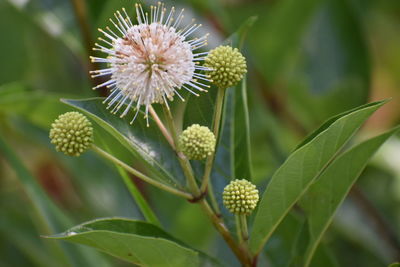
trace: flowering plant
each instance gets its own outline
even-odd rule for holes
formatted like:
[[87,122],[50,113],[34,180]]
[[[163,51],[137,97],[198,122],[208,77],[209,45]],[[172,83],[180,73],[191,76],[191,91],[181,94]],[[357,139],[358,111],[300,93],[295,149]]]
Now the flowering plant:
[[[233,36],[228,40],[232,45],[220,46],[208,52],[196,52],[207,44],[208,34],[199,37],[194,34],[201,25],[192,22],[187,25],[183,23],[183,10],[176,15],[174,7],[167,11],[163,3],[150,7],[150,12],[145,12],[140,4],[136,4],[137,25],[133,23],[125,9],[116,12],[110,21],[115,29],[98,30],[105,36],[98,38],[103,44],[96,44],[93,50],[105,53],[106,57],[90,57],[93,63],[102,63],[104,68],[91,71],[93,78],[106,77],[95,89],[106,87],[110,94],[102,101],[113,115],[105,115],[98,99],[82,100],[63,100],[68,104],[75,107],[83,113],[72,112],[61,115],[52,126],[50,137],[57,150],[71,156],[78,156],[89,148],[120,168],[122,173],[128,173],[166,192],[200,206],[242,266],[256,266],[265,244],[292,207],[297,204],[305,211],[310,239],[302,256],[295,261],[303,267],[310,264],[319,242],[336,210],[367,161],[381,144],[395,132],[397,128],[362,143],[339,156],[341,148],[368,117],[385,102],[378,102],[366,105],[334,117],[317,130],[298,147],[276,172],[263,193],[259,204],[260,192],[251,181],[251,166],[249,148],[240,155],[234,150],[234,170],[229,177],[231,181],[222,192],[214,190],[213,182],[218,182],[216,155],[221,152],[225,136],[223,121],[227,122],[229,99],[227,92],[231,90],[242,109],[245,126],[248,120],[246,105],[246,86],[243,78],[247,71],[245,58],[237,48],[232,47],[240,36]],[[145,266],[184,266],[217,265],[217,260],[183,244],[162,231],[160,222],[143,200],[141,209],[148,222],[114,218],[94,220],[77,226],[54,238],[66,240],[91,246],[130,262]],[[203,127],[191,118],[183,123],[189,127],[182,131],[182,124],[178,125],[170,105],[176,96],[185,101],[180,91],[185,90],[197,97],[208,92],[206,88],[214,91],[216,96],[206,108],[214,110],[212,117],[202,121]],[[93,141],[93,129],[85,113],[131,151],[135,158],[147,164],[148,171],[142,172],[132,167],[114,155],[105,143],[102,148]],[[146,136],[140,137],[135,130],[142,124],[136,119],[143,105],[146,127],[140,131],[158,131],[164,139],[149,144]],[[327,189],[326,185],[333,182],[338,170],[346,170],[346,182],[340,185],[333,194],[333,187]],[[115,119],[110,117],[119,113],[121,119],[131,112],[135,112],[128,126],[126,121],[115,123]],[[176,158],[177,167],[165,165],[161,159],[166,156]],[[248,129],[238,129],[238,133],[248,142]],[[250,234],[248,228],[248,217],[258,207],[252,222]],[[235,216],[236,235],[227,223]],[[158,104],[163,109],[164,119],[155,108]],[[186,109],[197,104],[189,98]],[[132,196],[138,201],[143,199],[135,192]],[[318,205],[330,199],[329,206]],[[326,212],[327,216],[323,218],[316,212]],[[154,257],[153,247],[161,256]],[[224,209],[220,206],[222,196]],[[232,125],[238,122],[233,118]]]
[[[94,153],[102,159],[101,164],[108,164],[115,168],[142,216],[134,219],[114,217],[96,219],[74,226],[68,222],[69,229],[45,238],[86,245],[138,266],[281,266],[269,258],[269,252],[282,244],[275,244],[274,236],[296,227],[296,236],[291,238],[290,248],[294,251],[285,262],[289,266],[316,266],[314,260],[321,258],[322,239],[336,213],[369,160],[385,141],[398,131],[398,127],[353,145],[350,140],[367,119],[388,101],[380,101],[362,105],[332,117],[311,133],[291,152],[270,177],[261,174],[262,179],[254,179],[251,145],[250,116],[247,95],[247,76],[253,78],[243,47],[246,36],[255,19],[251,18],[226,40],[209,50],[208,39],[211,35],[200,32],[202,25],[186,19],[184,10],[179,11],[160,2],[153,6],[134,5],[134,13],[123,9],[115,11],[109,26],[99,30],[98,42],[94,43],[90,74],[96,84],[93,88],[103,96],[84,99],[62,99],[61,101],[75,110],[59,114],[49,128],[49,139],[55,149],[76,161],[84,159],[86,153]],[[171,228],[163,217],[174,217],[176,203],[186,203],[191,213],[183,218],[190,220],[190,214],[201,213],[204,228],[217,234],[220,251],[213,251],[212,247],[203,248],[189,242],[191,236],[203,236],[203,232],[197,233],[191,222],[185,236],[176,237],[169,233]],[[143,189],[148,185],[160,199],[171,201],[166,207],[153,206]],[[92,253],[85,250],[84,255]]]

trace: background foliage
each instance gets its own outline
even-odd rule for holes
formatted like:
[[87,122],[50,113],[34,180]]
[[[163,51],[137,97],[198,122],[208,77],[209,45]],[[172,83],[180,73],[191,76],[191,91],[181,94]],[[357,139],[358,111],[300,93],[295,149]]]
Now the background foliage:
[[[0,82],[0,266],[125,266],[126,263],[89,249],[38,237],[67,230],[74,225],[100,217],[114,216],[143,219],[136,202],[132,200],[116,168],[89,152],[77,160],[55,152],[48,139],[49,124],[61,113],[74,108],[60,102],[59,98],[80,98],[100,96],[91,89],[93,81],[88,78],[90,48],[98,34],[95,28],[105,26],[114,11],[124,6],[129,10],[134,3],[129,0],[91,0],[85,1],[51,0],[1,0],[0,4],[1,60]],[[247,94],[248,102],[252,167],[248,169],[230,165],[225,156],[232,152],[221,150],[217,159],[219,173],[212,178],[219,193],[233,172],[237,176],[249,175],[262,191],[273,174],[295,148],[297,144],[329,117],[371,101],[392,97],[392,101],[380,109],[354,139],[354,143],[398,124],[400,116],[399,104],[400,40],[398,36],[400,4],[397,0],[191,0],[187,1],[166,1],[167,5],[181,6],[204,24],[204,31],[211,33],[210,48],[217,46],[252,16],[258,16],[247,35],[243,49],[248,61]],[[384,266],[400,258],[400,167],[400,141],[395,137],[388,141],[361,175],[324,237],[313,262],[314,266]],[[225,259],[231,267],[237,263],[197,206],[182,201],[130,177],[147,199],[161,223],[173,236],[197,249]],[[296,256],[301,245],[301,216],[295,208],[273,235],[260,259],[260,266],[267,261],[272,266],[288,266],[288,255]],[[112,152],[139,169],[146,169],[143,162],[133,160],[127,148],[112,139],[111,134],[98,127],[98,142],[106,141]],[[238,147],[247,140],[232,134],[235,129],[234,121],[227,119],[221,142],[229,142],[233,137]],[[183,125],[211,120],[193,110],[181,119]],[[241,114],[235,101],[244,96],[236,93],[229,96],[229,114]],[[181,183],[183,178],[174,175],[174,162],[168,170],[154,170],[175,178],[168,183]],[[206,106],[212,101],[214,92],[210,92],[210,97],[206,96],[196,103],[199,107]],[[311,204],[307,194],[300,205],[305,211]],[[139,134],[147,134],[143,129],[129,126],[123,133],[134,130]],[[181,106],[178,102],[173,108],[178,114]],[[347,175],[333,172],[337,176]]]

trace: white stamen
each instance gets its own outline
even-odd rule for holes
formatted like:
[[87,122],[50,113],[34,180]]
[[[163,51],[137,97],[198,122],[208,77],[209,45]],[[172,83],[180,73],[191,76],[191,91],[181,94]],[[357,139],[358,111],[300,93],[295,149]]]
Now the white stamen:
[[145,106],[145,117],[148,125],[148,111],[151,104],[164,102],[168,106],[167,100],[172,100],[175,94],[184,102],[184,99],[177,90],[183,88],[196,96],[200,95],[192,90],[205,91],[209,86],[196,80],[209,81],[209,76],[197,72],[211,70],[197,64],[204,59],[208,52],[193,53],[193,51],[207,44],[207,35],[197,38],[186,40],[188,36],[194,33],[202,25],[194,24],[194,20],[181,30],[177,29],[183,21],[183,8],[176,17],[174,7],[169,11],[168,15],[163,3],[159,2],[150,8],[150,13],[144,12],[141,4],[136,4],[136,14],[138,25],[133,25],[125,10],[117,11],[114,15],[115,19],[109,19],[115,28],[115,32],[106,26],[106,31],[98,29],[108,39],[98,38],[103,42],[101,45],[96,43],[93,50],[100,51],[106,54],[105,58],[99,57],[91,57],[92,62],[107,63],[106,68],[89,72],[94,77],[110,75],[110,79],[93,88],[95,89],[105,86],[112,89],[110,94],[104,101],[112,113],[117,113],[121,110],[120,118],[126,116],[132,107],[136,111],[131,123],[135,120],[138,115],[141,106]]

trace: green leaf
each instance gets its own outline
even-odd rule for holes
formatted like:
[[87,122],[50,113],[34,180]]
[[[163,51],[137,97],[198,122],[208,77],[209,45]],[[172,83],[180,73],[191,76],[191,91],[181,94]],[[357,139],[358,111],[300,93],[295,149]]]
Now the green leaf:
[[268,81],[274,81],[285,65],[286,60],[293,50],[298,49],[301,38],[312,17],[316,9],[324,1],[318,0],[306,0],[302,1],[292,0],[283,0],[275,3],[272,7],[270,5],[258,6],[254,6],[259,9],[253,11],[258,12],[260,19],[255,25],[250,34],[253,37],[249,39],[249,43],[256,56],[255,59],[260,71],[264,74]]
[[[58,231],[72,224],[70,219],[54,204],[37,182],[37,180],[25,167],[11,148],[6,144],[1,135],[0,136],[0,150],[13,169],[16,173],[19,180],[32,203],[33,210],[38,217],[38,223],[43,224],[43,228],[48,232]],[[97,254],[82,248],[62,246],[63,251],[57,246],[53,246],[53,253],[57,254],[59,261],[63,263],[76,264],[76,266],[90,266],[94,265],[99,266],[107,266],[107,264],[101,256]]]
[[159,228],[151,224],[143,222],[119,218],[109,218],[91,221],[72,228],[66,232],[48,237],[51,238],[60,239],[93,247],[119,258],[142,266],[169,266],[174,267],[199,266],[199,253],[191,249],[185,247]]
[[245,76],[240,84],[228,92],[226,103],[226,105],[231,105],[231,107],[225,111],[232,111],[224,115],[225,119],[224,126],[229,127],[228,133],[230,133],[230,141],[231,159],[232,175],[231,179],[237,178],[251,180],[253,176],[252,174],[250,138],[248,105],[246,77]]
[[[224,120],[229,120],[229,122],[224,122],[230,126],[230,138],[231,159],[233,171],[231,179],[237,178],[250,180],[253,178],[253,174],[251,162],[250,128],[248,104],[247,88],[247,80],[246,75],[243,79],[235,88],[229,89],[225,105],[231,105],[231,114],[224,113]],[[257,19],[257,17],[251,17],[245,21],[239,29],[229,38],[225,42],[231,42],[233,47],[237,47],[242,50],[245,39],[249,30],[253,25]]]
[[29,90],[25,85],[18,83],[13,83],[9,84],[3,85],[0,88],[0,112],[10,114],[18,114],[41,128],[48,129],[51,124],[58,115],[70,110],[70,108],[60,104],[59,100],[61,96],[60,94],[47,93]]
[[[245,178],[251,181],[252,175],[250,139],[249,120],[246,76],[236,87],[226,89],[223,117],[221,125],[220,135],[218,139],[217,152],[213,169],[211,176],[213,180],[240,178]],[[191,124],[198,123],[206,126],[211,127],[212,123],[214,109],[209,107],[215,107],[216,91],[220,90],[213,85],[208,94],[197,97],[190,96],[187,103],[184,120],[184,127],[190,126]],[[247,34],[257,18],[253,16],[247,19],[236,32],[224,41],[224,44],[241,49]]]
[[[88,87],[88,81],[85,68],[81,61],[71,50],[61,38],[62,25],[58,25],[57,21],[51,21],[53,33],[45,26],[54,15],[49,13],[40,17],[32,11],[33,8],[25,10],[16,6],[15,1],[0,1],[0,16],[5,23],[0,23],[0,30],[7,38],[7,42],[0,42],[0,50],[3,51],[2,58],[8,65],[0,73],[0,84],[22,80],[31,86],[42,91],[74,92],[78,93],[87,92],[88,95],[92,94],[91,90],[81,90]],[[47,17],[47,23],[43,22]],[[69,39],[74,38],[72,34]],[[13,24],[13,28],[8,26]]]
[[386,101],[382,101],[362,106],[348,114],[336,119],[329,124],[324,125],[325,129],[301,147],[292,153],[279,169],[276,171],[268,185],[260,201],[254,222],[250,242],[251,251],[259,253],[265,243],[282,220],[292,207],[307,190],[312,183],[330,163],[340,150],[347,142],[357,130],[372,114],[376,110],[383,105]]
[[303,209],[306,215],[307,219],[306,223],[309,237],[309,241],[304,254],[304,266],[308,266],[317,247],[322,237],[332,220],[338,208],[341,204],[371,157],[387,139],[399,130],[399,126],[392,130],[363,142],[345,153],[336,159],[323,173],[314,184],[312,184],[307,192],[300,201],[300,205]]
[[138,117],[132,125],[127,117],[131,118],[130,114],[123,118],[110,113],[102,102],[103,98],[91,98],[80,100],[64,99],[63,102],[85,113],[97,123],[112,135],[131,152],[133,156],[147,167],[152,173],[154,178],[162,182],[178,188],[182,188],[184,183],[184,179],[174,152],[156,127],[155,123],[150,123],[150,127],[146,127],[146,121]]
[[114,167],[116,167],[126,187],[137,204],[144,217],[145,217],[148,222],[158,226],[161,226],[161,224],[157,217],[142,194],[134,183],[131,179],[126,171],[121,167],[117,165]]
[[368,99],[370,86],[370,68],[369,55],[361,24],[354,9],[354,5],[344,0],[325,1],[314,15],[307,31],[304,35],[299,55],[294,60],[292,78],[289,82],[288,93],[289,107],[304,124],[312,125],[340,112],[366,103]]

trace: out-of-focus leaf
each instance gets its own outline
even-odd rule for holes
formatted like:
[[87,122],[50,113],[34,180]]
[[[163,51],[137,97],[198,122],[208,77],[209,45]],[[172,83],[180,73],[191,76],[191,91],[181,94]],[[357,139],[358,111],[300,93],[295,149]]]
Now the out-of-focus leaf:
[[[302,256],[297,248],[300,248],[307,245],[307,239],[302,238],[302,235],[304,227],[304,219],[294,212],[292,212],[286,216],[271,237],[264,250],[264,254],[271,266],[278,267],[286,267],[291,266],[296,267],[301,265],[296,265],[296,260]],[[338,266],[327,247],[321,244],[315,255],[314,259],[311,266],[316,267],[322,266],[331,267],[338,267]]]
[[289,213],[283,220],[281,224],[277,228],[266,245],[264,249],[264,254],[270,263],[271,261],[271,266],[278,267],[284,267],[288,266],[293,256],[293,249],[294,245],[297,241],[297,238],[302,228],[303,221],[293,214]]
[[169,266],[173,267],[178,266],[199,266],[199,253],[182,245],[162,230],[151,224],[143,222],[119,218],[112,218],[108,219],[101,219],[85,223],[70,229],[67,232],[51,236],[50,237],[90,246],[117,257],[142,266]]
[[36,125],[43,128],[48,129],[55,118],[59,115],[71,109],[63,105],[59,101],[61,95],[29,90],[23,84],[15,83],[5,85],[0,86],[0,112],[8,114],[17,114],[22,116]]
[[149,223],[151,223],[158,226],[161,226],[159,221],[158,219],[141,193],[131,179],[126,171],[121,167],[116,165],[116,167],[126,187],[137,204],[141,211],[143,215]]
[[313,267],[318,267],[322,266],[327,267],[340,267],[340,266],[332,253],[328,248],[328,246],[325,246],[321,244],[316,251],[310,266]]
[[282,220],[292,207],[306,191],[312,183],[330,163],[336,155],[358,129],[372,114],[375,111],[385,103],[385,101],[375,102],[375,103],[359,107],[351,113],[339,118],[323,131],[314,138],[290,155],[283,165],[277,170],[268,185],[260,201],[254,222],[250,243],[251,250],[256,253],[259,253],[265,243]]
[[129,118],[134,115],[129,113],[124,119],[110,113],[102,102],[103,98],[93,98],[82,100],[63,100],[63,102],[85,113],[112,135],[133,154],[133,156],[148,167],[154,176],[151,177],[178,188],[182,188],[184,184],[182,173],[176,158],[175,153],[161,134],[156,125],[152,121],[150,127],[147,127],[145,120],[139,117],[135,121],[131,126]]
[[300,205],[306,213],[306,222],[307,232],[309,236],[309,241],[306,247],[303,255],[304,259],[303,266],[309,266],[313,255],[323,235],[331,222],[336,211],[341,204],[370,158],[388,138],[392,136],[399,128],[397,128],[363,142],[337,158],[323,173],[314,184],[312,184],[307,192],[300,201]]
[[[20,225],[16,225],[13,217],[9,218],[5,217],[0,222],[0,236],[4,236],[8,242],[6,243],[11,243],[20,250],[29,258],[31,262],[36,264],[36,266],[50,267],[58,265],[61,265],[61,262],[56,260],[46,247],[41,244],[36,236],[34,237],[28,234],[26,230]],[[50,245],[54,247],[54,243]],[[27,214],[24,215],[27,216]]]
[[[72,224],[70,219],[53,203],[39,185],[34,177],[30,173],[8,145],[4,142],[3,137],[0,136],[0,150],[15,172],[16,172],[17,176],[28,196],[31,200],[33,207],[45,224],[49,231],[59,231],[63,228],[67,227]],[[64,251],[68,257],[64,256],[55,245],[54,250],[59,256],[61,261],[65,263],[78,265],[76,266],[86,265],[107,266],[107,264],[101,256],[86,249],[75,247],[67,247],[63,246]]]
[[313,125],[313,123],[323,121],[328,117],[363,104],[367,101],[369,95],[370,79],[370,65],[368,52],[365,39],[353,5],[343,0],[336,1],[326,1],[317,11],[313,17],[309,27],[303,37],[303,44],[294,64],[294,71],[290,75],[288,81],[288,93],[289,109],[305,124]]
[[[107,26],[110,26],[110,22],[109,20],[110,18],[114,18],[114,13],[118,11],[119,10],[120,12],[122,8],[126,8],[128,14],[131,18],[132,22],[136,20],[136,13],[134,12],[134,8],[135,2],[134,2],[127,0],[121,0],[117,1],[106,1],[103,5],[103,7],[101,11],[98,16],[96,23],[96,27],[101,28],[103,28]],[[97,6],[97,1],[98,0],[94,0],[92,1],[96,3]]]
[[281,72],[288,55],[290,55],[295,48],[296,50],[300,42],[301,38],[314,13],[317,8],[323,1],[319,0],[306,0],[302,1],[292,0],[277,1],[273,6],[266,5],[254,11],[258,15],[260,19],[255,25],[250,34],[249,43],[256,56],[256,63],[269,82],[275,80],[277,75]]
[[[62,41],[55,38],[41,28],[31,14],[19,9],[7,1],[0,1],[0,31],[5,36],[7,36],[6,41],[0,43],[0,48],[3,52],[2,61],[7,64],[0,73],[0,85],[6,83],[23,80],[32,87],[42,91],[65,92],[78,92],[82,95],[82,88],[88,87],[87,73],[80,61],[65,45]],[[83,94],[88,95],[92,94],[91,90],[86,90]]]

